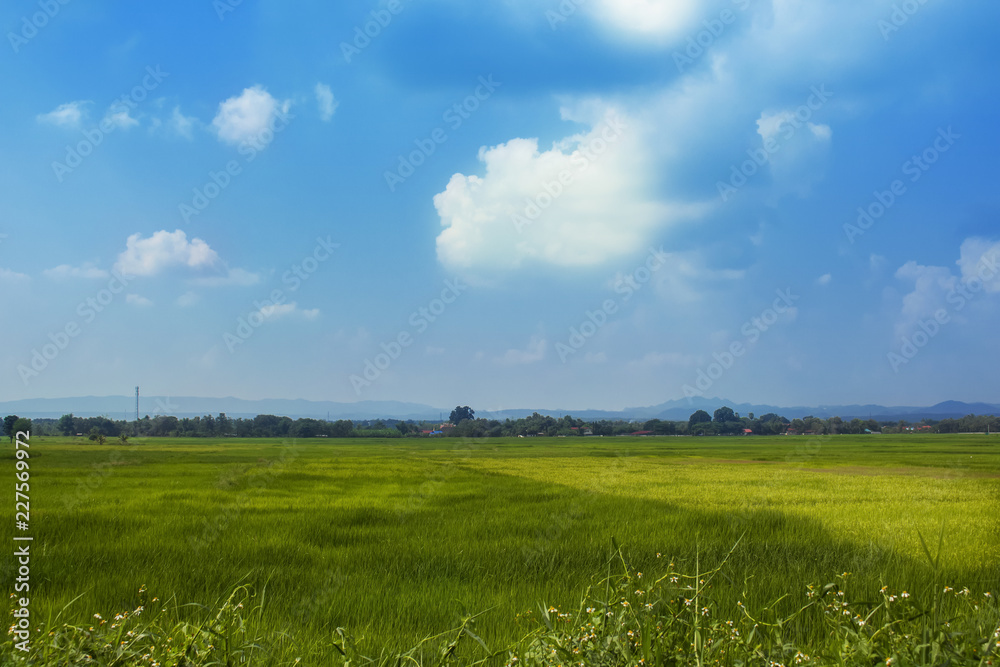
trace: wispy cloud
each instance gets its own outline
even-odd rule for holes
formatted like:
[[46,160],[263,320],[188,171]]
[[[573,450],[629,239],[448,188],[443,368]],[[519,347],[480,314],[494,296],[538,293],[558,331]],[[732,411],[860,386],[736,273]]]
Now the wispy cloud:
[[498,362],[505,365],[522,365],[535,363],[544,360],[548,345],[546,339],[538,335],[533,335],[528,343],[526,349],[509,349],[502,356],[497,359]]
[[43,270],[43,275],[47,278],[58,281],[82,279],[101,279],[109,277],[109,272],[103,269],[97,267],[91,263],[85,263],[80,266],[74,266],[67,264],[63,264],[50,269]]
[[193,130],[196,122],[196,118],[185,116],[180,110],[180,106],[175,106],[169,122],[169,126],[175,134],[189,140],[193,139]]
[[28,275],[16,272],[9,269],[0,268],[0,282],[13,283],[21,283],[30,281],[30,277]]
[[261,281],[261,275],[239,268],[234,268],[228,270],[224,275],[212,276],[205,276],[191,279],[189,282],[194,285],[209,287],[242,286],[251,286],[257,284]]
[[153,302],[149,299],[143,296],[131,293],[126,295],[126,303],[139,307],[148,307],[153,305]]
[[61,127],[72,128],[79,128],[82,120],[86,112],[86,107],[90,102],[85,100],[66,103],[61,105],[54,110],[45,114],[41,114],[36,117],[39,122],[50,124]]
[[320,113],[321,120],[326,121],[331,120],[339,105],[334,96],[331,89],[328,85],[321,83],[317,83],[314,90]]
[[262,307],[259,311],[262,316],[266,319],[278,319],[291,316],[299,316],[307,320],[315,320],[320,314],[319,308],[307,309],[300,309],[296,301],[284,304],[277,304]]

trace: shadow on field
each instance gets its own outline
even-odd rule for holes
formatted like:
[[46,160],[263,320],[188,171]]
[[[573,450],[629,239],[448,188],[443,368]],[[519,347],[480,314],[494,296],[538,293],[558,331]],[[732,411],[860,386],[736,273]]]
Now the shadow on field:
[[[309,627],[327,632],[343,625],[374,644],[412,645],[415,639],[456,626],[461,614],[486,611],[476,630],[492,646],[503,645],[523,633],[514,619],[541,603],[572,607],[588,585],[603,577],[612,539],[623,545],[633,568],[650,576],[667,571],[670,561],[687,573],[712,569],[740,541],[715,585],[720,598],[734,603],[742,595],[761,606],[785,596],[788,610],[801,607],[807,583],[824,585],[846,570],[860,595],[875,595],[882,585],[913,590],[930,585],[933,576],[926,562],[901,554],[889,535],[874,535],[863,545],[830,533],[818,519],[788,514],[748,498],[729,511],[630,497],[626,467],[644,465],[613,454],[587,487],[534,480],[498,469],[466,465],[478,452],[471,447],[444,460],[332,456],[304,451],[271,461],[233,460],[235,453],[209,471],[187,462],[99,476],[90,495],[64,510],[61,496],[75,493],[77,481],[53,476],[39,515],[32,572],[33,603],[40,614],[56,612],[81,593],[65,617],[83,622],[96,613],[112,618],[144,583],[152,595],[211,605],[241,583],[266,593],[268,621],[277,627]],[[996,574],[949,562],[945,556],[943,581],[952,586],[996,585]],[[559,469],[565,483],[573,479],[572,456]],[[11,590],[15,572],[3,568],[0,581]]]

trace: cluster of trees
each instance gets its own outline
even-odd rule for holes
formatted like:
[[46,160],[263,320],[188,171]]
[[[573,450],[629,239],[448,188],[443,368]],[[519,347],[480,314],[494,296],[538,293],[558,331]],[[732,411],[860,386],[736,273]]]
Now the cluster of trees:
[[856,419],[846,422],[839,417],[825,419],[809,416],[799,419],[790,420],[774,413],[768,413],[757,418],[752,412],[742,417],[730,408],[725,406],[717,409],[712,416],[702,409],[692,414],[687,423],[686,435],[731,435],[749,432],[755,435],[776,435],[792,431],[800,434],[807,433],[824,435],[837,433],[856,434],[881,430],[881,425],[873,419],[866,420]]
[[31,419],[21,418],[16,415],[8,415],[3,420],[4,433],[12,443],[17,432],[31,432],[33,427]]
[[400,437],[400,431],[383,422],[365,422],[357,424],[347,420],[329,421],[306,418],[294,419],[272,415],[258,415],[253,418],[229,418],[223,412],[217,416],[207,415],[202,417],[184,418],[160,415],[154,417],[146,416],[138,421],[113,420],[105,417],[78,417],[71,414],[63,415],[59,420],[45,419],[35,420],[35,433],[42,435],[99,435],[109,439],[122,436],[157,437],[294,437],[299,438],[322,437]]
[[470,406],[458,406],[450,413],[450,423],[385,420],[354,422],[347,420],[327,421],[308,418],[294,419],[272,415],[258,415],[252,418],[230,418],[225,415],[184,418],[160,415],[135,421],[113,420],[103,417],[78,417],[68,413],[59,419],[25,419],[11,414],[3,419],[4,434],[12,440],[17,431],[31,431],[33,435],[86,435],[100,443],[114,438],[124,443],[129,436],[152,437],[283,437],[302,438],[325,437],[420,437],[443,428],[443,435],[460,437],[571,436],[614,436],[642,432],[652,435],[732,435],[736,434],[775,435],[790,432],[802,434],[859,434],[869,432],[897,433],[915,431],[938,433],[1000,432],[1000,417],[969,415],[960,419],[926,420],[915,424],[904,421],[878,422],[874,419],[845,421],[838,417],[823,419],[812,416],[791,420],[770,412],[757,418],[752,412],[743,417],[725,405],[710,414],[704,410],[695,411],[686,422],[654,419],[643,422],[616,420],[585,421],[568,415],[558,418],[535,413],[525,418],[500,420],[477,418]]
[[885,429],[888,433],[890,428],[895,432],[901,432],[908,427],[930,425],[935,433],[978,433],[985,432],[996,433],[1000,432],[1000,417],[993,416],[968,415],[959,419],[946,419],[939,421],[925,420],[919,424],[913,425],[903,421],[899,422],[896,426]]

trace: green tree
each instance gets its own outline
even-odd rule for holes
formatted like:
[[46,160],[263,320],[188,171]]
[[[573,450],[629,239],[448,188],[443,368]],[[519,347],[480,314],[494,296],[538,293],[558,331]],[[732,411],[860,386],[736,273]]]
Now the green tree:
[[474,410],[467,406],[457,406],[451,413],[449,419],[451,423],[457,425],[463,421],[475,419]]
[[15,435],[20,432],[29,433],[32,429],[32,423],[30,419],[24,418],[18,418],[15,422],[13,426],[13,434]]
[[14,426],[17,421],[19,417],[15,415],[8,415],[3,419],[4,432],[9,438],[12,443],[15,435]]
[[733,422],[737,421],[737,416],[731,408],[725,406],[718,409],[714,412],[713,421],[722,424],[728,422]]
[[828,419],[829,427],[829,432],[835,434],[841,432],[843,429],[843,420],[839,416],[835,416]]
[[225,436],[231,434],[233,427],[232,421],[227,417],[225,413],[220,413],[216,419],[216,428],[219,435]]
[[90,440],[95,442],[100,445],[104,445],[106,441],[106,437],[100,430],[96,425],[91,430],[89,437]]
[[409,422],[400,421],[395,424],[395,427],[399,430],[401,434],[405,436],[409,434],[419,434],[421,430],[417,424]]
[[14,424],[18,417],[15,415],[9,415],[3,418],[3,434],[9,437],[13,441],[12,433]]
[[698,410],[690,416],[688,423],[689,429],[695,425],[703,423],[708,423],[712,421],[712,416],[703,410]]
[[69,413],[61,417],[58,423],[57,427],[61,434],[65,436],[69,436],[75,434],[75,427],[73,414]]
[[338,420],[331,425],[330,430],[330,436],[337,438],[344,438],[349,437],[353,434],[354,428],[353,422],[349,420]]
[[938,423],[937,428],[937,432],[942,433],[958,433],[959,431],[960,425],[958,420],[949,418],[950,419],[945,419]]

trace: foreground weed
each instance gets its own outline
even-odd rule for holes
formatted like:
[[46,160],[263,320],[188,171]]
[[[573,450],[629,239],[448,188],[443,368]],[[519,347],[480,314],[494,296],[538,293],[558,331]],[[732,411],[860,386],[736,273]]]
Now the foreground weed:
[[[259,618],[261,605],[246,609],[253,597],[248,587],[240,586],[214,611],[200,605],[183,605],[206,613],[203,621],[196,623],[180,620],[182,609],[175,600],[163,601],[156,597],[150,600],[145,586],[138,591],[139,603],[134,609],[119,612],[109,619],[95,612],[92,625],[82,626],[55,621],[36,629],[35,650],[26,656],[19,655],[17,651],[4,650],[4,664],[43,665],[78,665],[172,667],[189,667],[216,665],[254,664],[263,647],[263,633],[252,631],[253,619]],[[8,642],[4,649],[12,649],[12,643]]]
[[[993,667],[1000,656],[1000,613],[994,593],[939,584],[935,573],[933,589],[919,595],[887,587],[855,595],[847,571],[825,584],[809,584],[798,602],[781,597],[765,604],[747,598],[746,590],[733,602],[732,588],[740,585],[726,564],[736,547],[717,565],[705,569],[697,556],[689,569],[665,558],[658,573],[644,573],[632,566],[623,550],[615,546],[600,580],[586,590],[577,609],[567,612],[545,604],[515,619],[529,631],[516,645],[493,652],[473,630],[478,615],[466,617],[458,628],[428,637],[403,651],[385,649],[367,656],[347,629],[337,628],[306,636],[280,631],[264,623],[264,595],[241,585],[213,608],[148,598],[145,586],[139,591],[139,605],[107,619],[96,613],[88,626],[60,623],[60,615],[35,629],[30,654],[15,650],[13,636],[0,647],[0,665],[143,667],[195,667],[249,665],[341,665],[345,667],[457,667],[504,664],[508,667],[791,667],[799,665]],[[933,569],[939,564],[926,552]]]
[[564,612],[554,607],[540,606],[535,628],[508,656],[506,667],[733,666],[787,667],[792,665],[909,666],[923,665],[991,667],[1000,657],[1000,612],[992,592],[972,593],[967,587],[959,590],[947,586],[929,596],[932,602],[925,604],[906,591],[893,592],[884,586],[872,600],[851,600],[848,594],[849,572],[824,585],[810,584],[797,611],[779,616],[777,609],[780,599],[766,605],[750,605],[741,598],[733,605],[718,604],[714,582],[725,578],[725,562],[704,572],[696,560],[694,574],[680,572],[671,561],[666,573],[654,578],[632,568],[619,549],[609,563],[618,571],[587,590],[577,610]]

